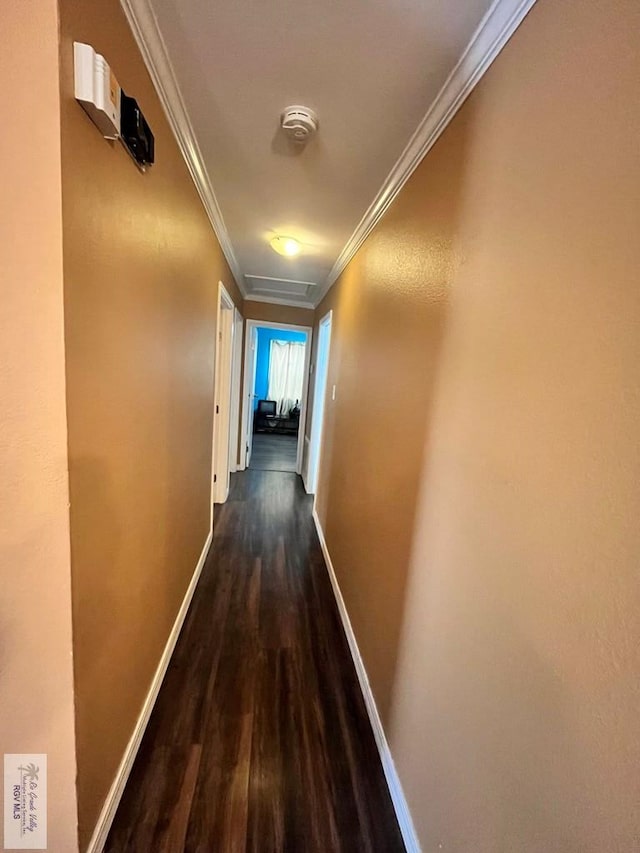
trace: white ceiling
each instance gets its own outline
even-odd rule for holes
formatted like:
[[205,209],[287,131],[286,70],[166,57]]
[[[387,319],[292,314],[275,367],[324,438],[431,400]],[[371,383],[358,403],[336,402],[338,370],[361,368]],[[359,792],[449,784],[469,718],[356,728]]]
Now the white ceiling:
[[[467,46],[490,5],[488,0],[150,0],[211,185],[243,280],[240,284],[249,297],[314,306],[329,285],[332,268]],[[319,133],[303,150],[293,145],[279,132],[279,115],[290,104],[303,104],[316,110],[320,123]],[[303,244],[301,255],[294,259],[280,257],[269,246],[269,238],[277,234],[295,237]]]

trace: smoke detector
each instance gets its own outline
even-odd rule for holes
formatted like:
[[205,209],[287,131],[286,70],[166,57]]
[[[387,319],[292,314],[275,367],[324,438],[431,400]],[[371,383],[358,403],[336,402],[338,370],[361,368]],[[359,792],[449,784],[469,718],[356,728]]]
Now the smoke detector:
[[316,113],[311,109],[304,106],[294,105],[286,108],[281,115],[281,127],[285,134],[294,142],[301,144],[306,144],[315,134],[318,128],[319,123]]

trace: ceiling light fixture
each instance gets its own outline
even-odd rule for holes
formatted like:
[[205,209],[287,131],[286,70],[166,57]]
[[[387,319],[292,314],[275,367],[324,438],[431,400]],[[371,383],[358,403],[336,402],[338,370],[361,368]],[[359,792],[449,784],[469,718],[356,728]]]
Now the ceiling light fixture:
[[293,238],[284,236],[275,236],[270,242],[271,247],[280,255],[291,257],[298,255],[300,253],[301,247],[299,242]]

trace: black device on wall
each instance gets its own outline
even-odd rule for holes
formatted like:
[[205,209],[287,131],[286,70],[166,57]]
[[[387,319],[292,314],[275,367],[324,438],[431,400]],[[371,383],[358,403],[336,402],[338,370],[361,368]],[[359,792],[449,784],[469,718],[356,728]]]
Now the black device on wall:
[[154,164],[154,136],[140,109],[136,100],[121,91],[121,137],[123,142],[136,162],[142,167]]

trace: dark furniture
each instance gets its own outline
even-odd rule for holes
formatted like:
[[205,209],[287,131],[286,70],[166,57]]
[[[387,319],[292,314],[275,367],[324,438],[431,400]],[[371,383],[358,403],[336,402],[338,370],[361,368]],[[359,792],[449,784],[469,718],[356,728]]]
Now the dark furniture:
[[257,408],[254,414],[254,424],[253,429],[254,433],[266,433],[292,435],[298,434],[300,412],[298,407],[292,408],[287,416],[278,416],[276,413],[276,402],[268,400],[259,400]]
[[277,406],[276,401],[270,400],[258,400],[257,412],[261,415],[269,417],[275,417],[277,413],[276,408]]

